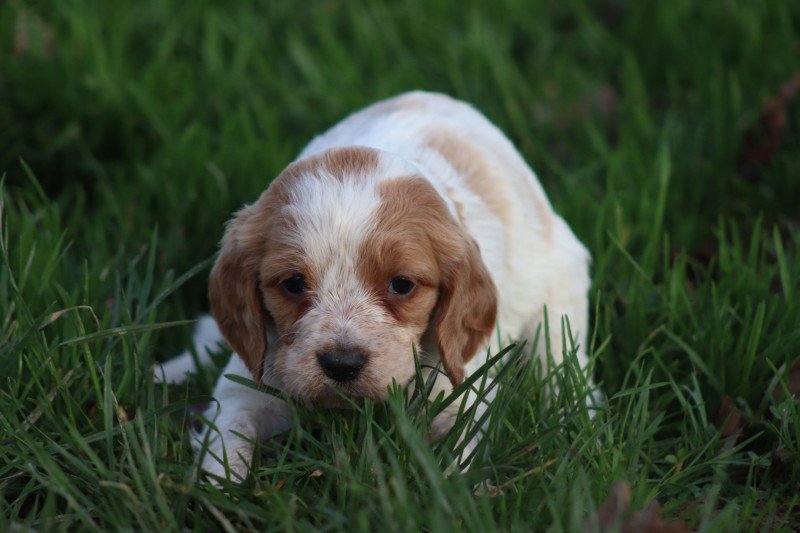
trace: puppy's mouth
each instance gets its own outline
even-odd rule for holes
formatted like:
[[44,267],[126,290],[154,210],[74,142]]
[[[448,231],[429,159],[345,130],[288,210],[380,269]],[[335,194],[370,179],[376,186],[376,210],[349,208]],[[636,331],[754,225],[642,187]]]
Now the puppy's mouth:
[[375,402],[383,402],[386,398],[386,394],[375,394],[379,391],[371,390],[366,390],[357,383],[348,382],[346,383],[330,382],[323,377],[321,385],[316,394],[306,400],[315,407],[334,409],[348,409],[362,405],[365,399],[369,399]]

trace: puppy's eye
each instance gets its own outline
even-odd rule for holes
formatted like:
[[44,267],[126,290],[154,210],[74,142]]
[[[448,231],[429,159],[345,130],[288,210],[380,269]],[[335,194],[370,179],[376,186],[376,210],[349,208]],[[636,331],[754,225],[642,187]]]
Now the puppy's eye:
[[399,276],[392,278],[390,282],[389,287],[389,291],[394,294],[399,295],[406,295],[412,292],[415,288],[415,284],[410,280],[404,277]]
[[286,292],[292,295],[299,295],[305,292],[307,288],[306,281],[303,275],[297,274],[281,282],[281,285]]

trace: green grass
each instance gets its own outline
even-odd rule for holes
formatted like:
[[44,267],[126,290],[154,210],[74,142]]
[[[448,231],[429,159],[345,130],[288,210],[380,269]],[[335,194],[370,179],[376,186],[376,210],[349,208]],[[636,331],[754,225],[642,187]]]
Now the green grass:
[[[599,526],[598,510],[616,481],[630,484],[633,511],[659,500],[664,516],[703,531],[800,528],[800,404],[796,398],[773,400],[773,389],[786,386],[785,368],[800,352],[800,96],[785,106],[785,123],[766,158],[742,157],[764,138],[760,111],[799,72],[800,5],[788,2],[521,1],[483,2],[408,1],[393,4],[321,1],[301,8],[294,2],[142,1],[131,3],[78,0],[68,3],[11,1],[0,4],[0,174],[4,174],[0,221],[0,530],[102,529],[473,530],[582,530]],[[412,88],[438,89],[474,103],[509,134],[539,175],[553,202],[593,254],[591,354],[607,401],[592,419],[580,400],[588,391],[569,364],[550,373],[518,361],[507,366],[488,424],[488,447],[466,475],[442,475],[454,458],[455,437],[429,445],[423,439],[434,406],[398,389],[387,403],[334,414],[298,411],[294,431],[261,447],[251,479],[222,491],[196,483],[189,443],[188,407],[208,400],[219,369],[206,369],[184,387],[155,386],[150,366],[188,345],[192,319],[207,309],[204,281],[225,220],[242,203],[253,199],[313,135],[365,104]],[[717,414],[727,397],[737,408],[737,434],[725,437]],[[499,493],[474,495],[475,484],[487,478]],[[558,382],[562,395],[547,403],[544,392]]]

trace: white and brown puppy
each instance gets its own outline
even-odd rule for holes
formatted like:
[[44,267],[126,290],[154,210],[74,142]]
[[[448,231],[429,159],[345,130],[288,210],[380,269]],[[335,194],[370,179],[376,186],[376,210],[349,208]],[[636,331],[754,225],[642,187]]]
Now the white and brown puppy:
[[[507,138],[473,107],[443,95],[414,91],[373,105],[352,115],[312,141],[253,204],[240,209],[226,229],[220,254],[210,276],[210,298],[215,320],[202,320],[195,339],[200,357],[222,336],[235,352],[223,374],[237,374],[267,384],[319,407],[342,406],[338,390],[350,396],[384,400],[391,382],[408,383],[414,374],[413,346],[430,362],[441,361],[448,378],[439,378],[436,392],[455,386],[484,363],[493,334],[499,331],[501,339],[532,339],[548,308],[553,356],[558,360],[562,353],[561,317],[567,315],[583,367],[587,331],[588,253],[561,218],[555,214],[535,176]],[[289,426],[287,406],[283,402],[222,377],[213,393],[219,404],[208,413],[220,432],[209,437],[203,470],[225,476],[224,461],[237,476],[245,477],[252,454],[251,440],[265,439]],[[194,367],[187,353],[161,367],[160,378],[177,382]],[[452,424],[452,413],[435,422],[434,434],[442,432]]]

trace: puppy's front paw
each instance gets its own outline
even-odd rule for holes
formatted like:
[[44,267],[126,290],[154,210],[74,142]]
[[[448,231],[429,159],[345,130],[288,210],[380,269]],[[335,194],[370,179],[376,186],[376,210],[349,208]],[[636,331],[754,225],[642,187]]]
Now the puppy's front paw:
[[186,381],[188,375],[196,370],[193,358],[190,352],[186,351],[162,363],[156,363],[154,366],[154,383],[180,384]]
[[223,478],[238,483],[242,482],[247,476],[251,465],[254,448],[253,440],[256,436],[255,429],[248,424],[239,422],[227,428],[211,429],[207,428],[201,432],[194,438],[192,443],[197,456],[201,460],[199,469],[212,476],[208,478],[212,484],[219,486],[218,478]]
[[209,474],[208,481],[214,485],[219,486],[218,478],[226,479],[233,482],[238,483],[242,482],[247,476],[250,469],[250,463],[253,452],[253,447],[248,443],[244,443],[237,447],[229,446],[228,450],[213,450],[207,449],[204,454],[200,468],[204,473]]

